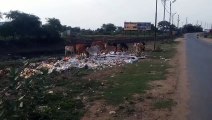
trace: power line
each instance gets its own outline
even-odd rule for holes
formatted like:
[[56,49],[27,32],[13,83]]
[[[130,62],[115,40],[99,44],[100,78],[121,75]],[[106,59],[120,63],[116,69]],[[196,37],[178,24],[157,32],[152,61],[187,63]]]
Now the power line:
[[[171,13],[166,9],[168,8],[169,10],[169,8],[166,4],[165,7],[165,11],[169,14]],[[164,5],[164,3],[162,2],[163,7]]]

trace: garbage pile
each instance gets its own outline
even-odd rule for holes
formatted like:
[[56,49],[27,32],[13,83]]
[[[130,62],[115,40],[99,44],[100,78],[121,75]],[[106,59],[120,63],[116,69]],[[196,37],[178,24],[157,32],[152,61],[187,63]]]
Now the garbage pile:
[[30,63],[29,66],[22,71],[20,76],[24,78],[28,78],[35,75],[42,74],[44,74],[40,71],[44,70],[47,70],[49,74],[53,72],[53,71],[60,72],[67,70],[71,68],[85,68],[99,70],[109,67],[117,66],[121,66],[128,63],[132,63],[136,61],[141,58],[145,58],[143,57],[141,57],[139,58],[134,55],[125,53],[126,52],[121,52],[114,54],[116,53],[110,52],[112,53],[96,55],[91,56],[88,58],[80,59],[76,56],[72,57],[65,57],[64,59],[60,60],[55,60],[54,62],[50,61],[44,61],[36,63]]
[[102,69],[107,67],[111,67],[116,65],[120,66],[126,63],[132,63],[138,60],[138,57],[137,57],[133,55],[128,55],[123,53],[115,54],[111,54],[111,53],[109,54],[96,56],[92,56],[88,58],[84,59],[77,59],[77,57],[67,58],[65,59],[67,60],[58,60],[50,70],[49,68],[49,73],[54,72],[52,71],[56,71],[58,72],[66,70],[72,67],[78,68],[82,68],[87,67],[89,69]]

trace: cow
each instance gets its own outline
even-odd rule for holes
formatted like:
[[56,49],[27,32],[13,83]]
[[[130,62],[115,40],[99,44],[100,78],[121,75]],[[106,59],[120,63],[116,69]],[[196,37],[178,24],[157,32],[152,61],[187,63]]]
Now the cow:
[[96,41],[92,42],[91,46],[98,46],[99,47],[101,51],[105,50],[105,44],[107,44],[103,41]]
[[69,52],[71,55],[76,54],[82,57],[83,56],[89,57],[89,52],[88,54],[87,50],[90,46],[91,45],[83,44],[74,44],[76,45],[65,46],[65,56],[67,56]]
[[99,55],[103,52],[105,51],[106,47],[106,43],[103,41],[96,41],[92,42],[90,50],[96,50],[97,54],[98,55]]
[[127,44],[125,43],[121,43],[117,45],[117,51],[120,52],[124,52],[128,51],[129,48]]
[[137,56],[141,56],[142,52],[144,52],[145,48],[145,43],[134,43],[133,48],[134,46],[135,53]]
[[89,55],[88,51],[87,51],[90,46],[91,48],[91,45],[83,44],[76,44],[75,47],[77,55],[81,56],[79,57],[85,57],[83,56],[88,57],[89,57]]
[[75,54],[75,49],[73,45],[71,46],[65,46],[65,56],[69,55],[67,54],[70,53],[71,55]]
[[115,43],[108,42],[106,43],[105,44],[105,53],[107,53],[114,52],[116,55],[117,49],[117,44]]

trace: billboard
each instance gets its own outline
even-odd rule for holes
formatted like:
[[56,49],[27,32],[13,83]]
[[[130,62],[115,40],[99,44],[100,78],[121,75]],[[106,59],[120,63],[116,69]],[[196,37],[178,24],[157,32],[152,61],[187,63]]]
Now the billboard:
[[151,30],[151,23],[149,22],[125,22],[124,25],[124,30],[127,31],[146,31]]
[[139,23],[138,24],[138,30],[146,31],[151,30],[151,23],[149,22],[141,22]]
[[129,31],[127,30],[132,31],[137,31],[138,30],[137,23],[133,22],[135,23],[131,22],[125,22],[124,25],[124,30]]

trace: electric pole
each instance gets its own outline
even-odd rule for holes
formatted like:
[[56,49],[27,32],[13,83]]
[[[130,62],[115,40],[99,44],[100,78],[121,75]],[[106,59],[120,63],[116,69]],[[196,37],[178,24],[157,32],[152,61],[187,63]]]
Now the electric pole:
[[170,16],[169,21],[171,25],[171,23],[172,11],[171,6],[172,8],[172,2],[170,0]]
[[157,37],[157,9],[158,5],[157,7],[158,1],[159,0],[156,0],[156,5],[155,18],[155,30],[154,43],[154,51],[156,49],[156,45]]
[[172,0],[174,1],[170,1],[170,19],[169,17],[170,27],[169,25],[170,29],[169,33],[170,31],[170,35],[172,38],[172,24],[171,23],[172,19],[171,21],[172,17],[172,5],[175,1],[176,3],[176,0]]
[[180,19],[178,14],[177,26],[179,29],[179,25]]
[[172,23],[174,26],[174,17],[176,14],[175,12],[172,16]]
[[186,26],[188,23],[188,18],[186,16]]
[[166,12],[166,4],[167,0],[163,0],[164,10],[163,22],[164,20],[165,22]]

